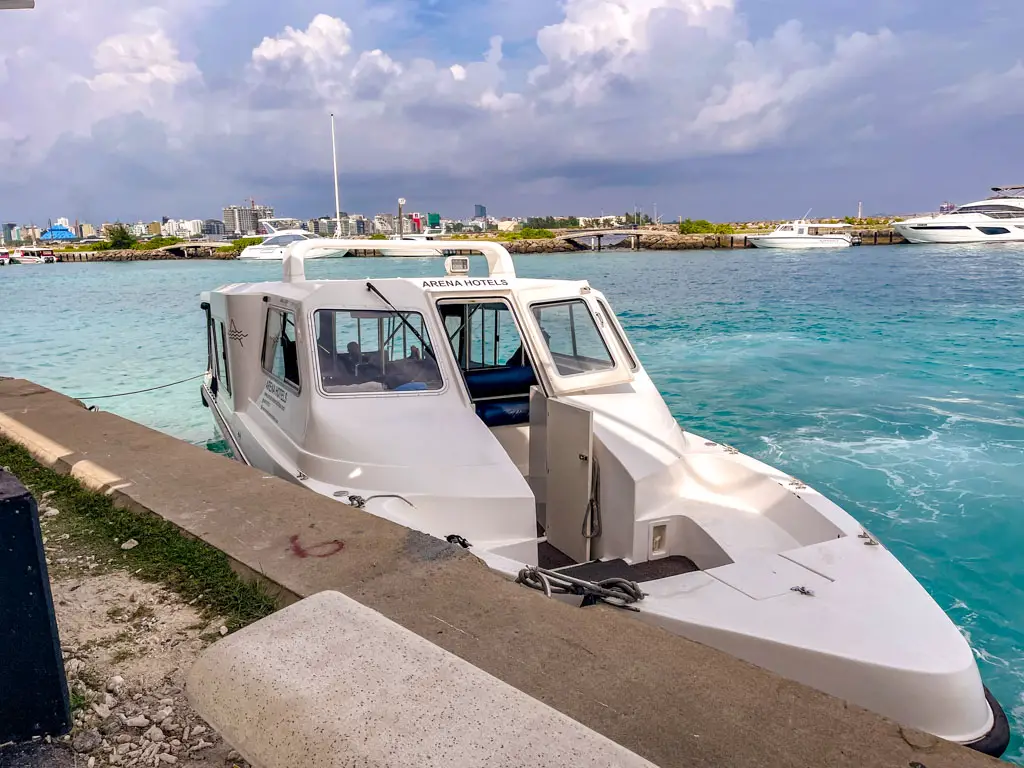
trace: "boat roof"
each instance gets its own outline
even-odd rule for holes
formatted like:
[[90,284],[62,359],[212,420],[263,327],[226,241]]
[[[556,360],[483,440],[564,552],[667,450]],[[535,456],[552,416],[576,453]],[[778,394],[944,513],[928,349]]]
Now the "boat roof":
[[[304,262],[306,257],[318,250],[340,251],[373,249],[375,241],[356,239],[317,238],[294,242],[289,245],[282,261],[284,282],[305,282]],[[515,269],[510,253],[500,244],[493,241],[460,241],[452,243],[452,249],[484,255],[488,266],[487,279],[494,281],[507,280],[516,277]],[[438,256],[438,241],[410,240],[389,240],[386,247],[389,252],[404,256]],[[461,280],[479,282],[482,278],[470,278],[469,273],[469,253],[448,256],[445,262],[446,280],[450,282]]]
[[994,194],[994,197],[1024,197],[1024,185],[1012,185],[1010,186],[992,187],[991,190]]
[[[511,256],[503,246],[493,241],[457,241],[458,254],[448,256],[444,262],[444,274],[418,277],[388,277],[376,278],[371,275],[359,278],[306,280],[304,266],[305,258],[318,250],[341,251],[366,249],[375,243],[366,240],[319,238],[295,242],[287,247],[283,261],[281,280],[255,283],[238,283],[222,286],[217,292],[230,294],[269,293],[314,307],[331,300],[333,295],[332,286],[345,286],[372,281],[375,286],[392,286],[396,297],[411,298],[412,294],[448,294],[516,291],[562,285],[569,294],[589,293],[592,289],[587,280],[568,280],[525,278],[517,278]],[[438,255],[437,241],[387,241],[387,251],[401,255]],[[469,275],[469,259],[471,255],[483,255],[488,265],[488,274],[484,276]]]
[[819,223],[807,220],[797,219],[797,220],[782,222],[779,226],[788,225],[800,225],[817,228],[843,228],[852,226],[846,223]]
[[276,217],[272,218],[262,218],[257,221],[265,227],[269,235],[278,234],[288,231],[295,230],[309,231],[303,228],[303,220],[292,217]]

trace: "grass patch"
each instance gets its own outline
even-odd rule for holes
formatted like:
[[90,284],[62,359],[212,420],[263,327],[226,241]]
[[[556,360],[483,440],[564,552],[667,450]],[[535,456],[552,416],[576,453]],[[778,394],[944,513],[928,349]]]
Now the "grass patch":
[[111,655],[111,662],[116,665],[120,664],[133,658],[136,656],[136,651],[129,648],[119,648]]
[[[145,580],[161,583],[208,612],[222,617],[230,630],[237,629],[272,613],[276,608],[273,598],[260,583],[242,581],[231,568],[227,557],[220,551],[184,534],[172,524],[153,515],[141,515],[115,506],[109,498],[85,489],[72,477],[59,474],[38,464],[25,449],[14,443],[0,438],[0,465],[8,468],[39,499],[44,492],[54,491],[47,503],[60,509],[60,515],[54,519],[75,544],[111,567],[122,568]],[[119,542],[134,539],[140,543],[130,551],[121,550]],[[140,606],[132,618],[143,618],[146,608]]]
[[87,701],[84,696],[72,688],[69,691],[70,703],[70,707],[72,714],[87,707]]

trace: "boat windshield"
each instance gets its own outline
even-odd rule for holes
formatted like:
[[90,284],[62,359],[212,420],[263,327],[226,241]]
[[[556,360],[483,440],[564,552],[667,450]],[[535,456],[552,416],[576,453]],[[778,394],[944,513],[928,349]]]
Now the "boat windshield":
[[323,392],[330,394],[342,394],[362,392],[403,392],[441,389],[443,383],[433,350],[427,341],[429,337],[421,313],[392,310],[316,310],[314,314],[317,355]]
[[613,369],[616,365],[609,349],[586,302],[580,298],[532,305],[531,310],[540,328],[558,373],[563,376],[569,376]]
[[993,218],[1024,218],[1024,205],[995,204],[991,203],[981,203],[977,204],[970,204],[962,206],[951,212],[951,215],[976,214],[981,214]]

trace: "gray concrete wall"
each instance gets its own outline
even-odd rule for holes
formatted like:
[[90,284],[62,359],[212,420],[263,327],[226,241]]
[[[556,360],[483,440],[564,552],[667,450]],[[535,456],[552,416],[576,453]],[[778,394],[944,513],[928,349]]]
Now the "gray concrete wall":
[[41,462],[79,477],[86,485],[109,492],[116,502],[143,514],[156,514],[227,553],[241,572],[259,575],[277,588],[283,605],[324,590],[337,590],[663,768],[704,766],[719,768],[832,766],[905,768],[915,762],[928,768],[999,765],[984,755],[899,726],[873,714],[647,624],[611,607],[573,608],[501,578],[463,550],[403,528],[111,414],[86,410],[81,404],[25,380],[0,380],[0,435],[26,445]]

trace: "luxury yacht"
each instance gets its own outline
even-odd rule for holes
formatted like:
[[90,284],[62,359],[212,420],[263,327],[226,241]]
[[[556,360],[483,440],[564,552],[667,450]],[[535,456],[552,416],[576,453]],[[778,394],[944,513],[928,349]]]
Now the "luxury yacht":
[[[316,235],[302,228],[301,223],[294,219],[260,219],[260,223],[268,234],[260,244],[247,246],[241,253],[238,258],[244,260],[283,260],[287,246],[294,242],[312,239],[317,239]],[[345,255],[344,251],[332,255]]]
[[915,218],[893,224],[895,230],[910,243],[965,243],[999,241],[1024,241],[1024,186],[992,187],[993,195],[986,199],[970,203],[954,208],[951,212]]
[[853,246],[854,240],[850,233],[834,231],[849,226],[845,224],[822,224],[799,219],[781,224],[770,234],[748,236],[747,241],[760,248],[774,248],[792,250],[827,248],[843,248]]
[[[303,262],[316,252],[365,247],[365,240],[304,239],[288,245],[280,281],[229,284],[203,294],[210,366],[199,393],[236,459],[342,503],[461,547],[521,587],[582,607],[602,602],[631,611],[631,615],[881,714],[903,724],[998,756],[1010,739],[1006,716],[984,686],[970,644],[943,610],[889,550],[847,512],[797,478],[678,425],[602,292],[584,280],[519,279],[510,254],[497,242],[459,241],[459,247],[486,257],[487,275],[470,275],[471,256],[451,255],[443,273],[432,277],[307,280]],[[396,240],[387,246],[410,256],[435,253],[433,242]]]

